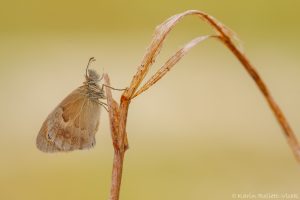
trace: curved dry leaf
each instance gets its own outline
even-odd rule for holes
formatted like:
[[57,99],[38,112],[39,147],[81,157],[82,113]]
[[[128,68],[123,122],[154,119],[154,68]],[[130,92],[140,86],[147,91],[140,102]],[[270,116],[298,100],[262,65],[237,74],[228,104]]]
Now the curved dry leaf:
[[164,41],[166,37],[176,24],[180,21],[185,17],[189,15],[194,15],[200,17],[200,19],[206,22],[210,25],[215,29],[217,33],[221,35],[228,40],[237,38],[235,34],[231,30],[225,26],[220,22],[213,17],[203,12],[195,10],[188,10],[188,11],[175,15],[169,18],[161,24],[156,27],[153,37],[152,41],[147,49],[141,64],[132,80],[130,86],[126,92],[124,92],[124,96],[125,96],[129,99],[132,97],[142,81],[147,74],[151,65],[154,63],[156,58],[159,53]]
[[132,97],[133,98],[137,96],[148,89],[165,75],[182,57],[187,54],[189,50],[190,50],[195,46],[200,43],[213,36],[207,35],[208,36],[204,36],[198,37],[194,39],[189,42],[182,48],[175,53],[159,70],[142,86]]

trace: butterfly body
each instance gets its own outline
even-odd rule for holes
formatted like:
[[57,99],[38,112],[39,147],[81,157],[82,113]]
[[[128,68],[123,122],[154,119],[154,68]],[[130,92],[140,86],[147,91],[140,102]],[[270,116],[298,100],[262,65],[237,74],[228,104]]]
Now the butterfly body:
[[95,139],[95,135],[98,129],[99,125],[100,112],[102,104],[105,104],[99,100],[101,99],[105,99],[104,89],[99,87],[98,82],[100,81],[99,76],[94,70],[88,70],[86,76],[86,80],[83,85],[76,89],[65,98],[48,116],[44,122],[40,130],[36,140],[36,144],[38,149],[44,152],[50,152],[71,151],[79,149],[88,149],[94,146],[96,142]]

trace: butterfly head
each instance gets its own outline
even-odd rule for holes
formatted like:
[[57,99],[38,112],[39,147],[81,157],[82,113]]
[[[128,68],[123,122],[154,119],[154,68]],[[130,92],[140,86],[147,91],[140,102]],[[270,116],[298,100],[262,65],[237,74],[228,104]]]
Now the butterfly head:
[[101,87],[97,84],[103,79],[103,75],[100,77],[98,73],[94,70],[93,69],[89,69],[91,62],[95,61],[95,58],[93,56],[91,59],[90,57],[88,64],[86,68],[86,74],[85,76],[86,80],[84,83],[84,87],[86,90],[86,94],[87,94],[89,98],[96,99],[104,99],[105,97],[103,86]]
[[98,73],[94,70],[93,69],[89,69],[90,64],[97,59],[93,58],[95,57],[91,57],[89,60],[88,64],[86,68],[86,82],[89,84],[96,84],[102,80],[103,76],[102,74],[101,78]]
[[88,69],[86,76],[86,80],[89,82],[93,82],[96,83],[101,81],[102,77],[100,77],[98,73],[94,70],[92,69]]

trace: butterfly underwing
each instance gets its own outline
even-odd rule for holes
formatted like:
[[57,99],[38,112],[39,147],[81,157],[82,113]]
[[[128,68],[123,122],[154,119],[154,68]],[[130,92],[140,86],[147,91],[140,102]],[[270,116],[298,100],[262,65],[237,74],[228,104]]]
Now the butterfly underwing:
[[96,142],[95,139],[95,135],[99,126],[100,112],[101,108],[106,103],[99,101],[105,98],[103,87],[100,87],[98,83],[101,81],[102,77],[99,76],[95,70],[88,69],[89,65],[95,58],[90,58],[86,71],[85,81],[83,85],[73,91],[48,115],[41,128],[36,139],[36,145],[38,149],[44,152],[62,152],[71,151],[79,149],[88,149],[94,146]]

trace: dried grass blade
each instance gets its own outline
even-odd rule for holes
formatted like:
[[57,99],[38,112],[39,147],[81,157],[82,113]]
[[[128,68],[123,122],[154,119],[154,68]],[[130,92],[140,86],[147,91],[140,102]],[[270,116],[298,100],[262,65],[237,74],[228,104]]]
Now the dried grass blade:
[[214,36],[208,35],[204,36],[201,36],[194,39],[187,43],[184,47],[179,50],[171,57],[169,59],[150,79],[131,97],[133,98],[137,96],[148,89],[164,76],[175,64],[179,62],[184,55],[185,55],[195,46],[211,37],[215,37]]
[[147,74],[151,66],[155,61],[156,58],[159,53],[164,41],[166,37],[176,24],[180,21],[185,17],[189,15],[195,15],[199,17],[203,20],[207,22],[221,35],[225,37],[229,40],[231,38],[235,38],[233,32],[211,16],[203,12],[195,10],[188,10],[188,11],[175,15],[169,18],[160,25],[156,27],[153,37],[152,41],[147,49],[141,64],[132,80],[130,86],[127,91],[124,92],[124,96],[131,100],[131,96],[132,97],[142,81]]

